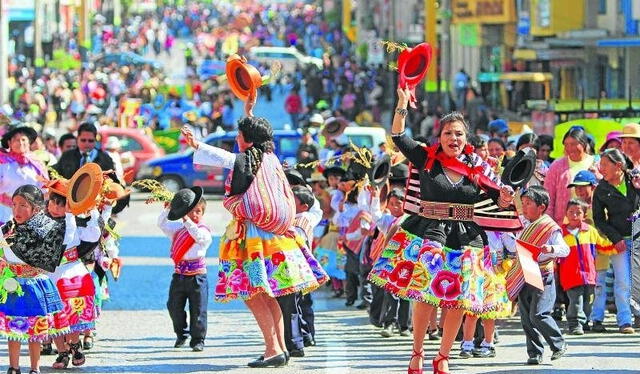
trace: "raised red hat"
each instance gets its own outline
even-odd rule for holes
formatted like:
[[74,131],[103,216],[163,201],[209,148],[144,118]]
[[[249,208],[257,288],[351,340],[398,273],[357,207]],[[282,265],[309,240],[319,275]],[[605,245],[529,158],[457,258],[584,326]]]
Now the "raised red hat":
[[431,46],[427,43],[422,43],[413,48],[407,48],[400,53],[398,57],[398,65],[399,81],[398,86],[401,88],[409,88],[411,92],[410,106],[415,109],[415,89],[419,83],[423,80],[429,68],[433,53]]

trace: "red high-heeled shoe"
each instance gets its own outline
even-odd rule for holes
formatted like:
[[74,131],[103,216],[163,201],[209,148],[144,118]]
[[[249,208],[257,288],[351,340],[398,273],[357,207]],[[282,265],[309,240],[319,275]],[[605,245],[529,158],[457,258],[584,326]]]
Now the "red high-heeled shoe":
[[[418,357],[424,359],[424,350],[421,350],[418,352],[414,350],[413,351],[410,361],[410,363],[413,358]],[[408,374],[423,374],[423,370],[422,368],[418,369],[414,369],[408,368]]]
[[[439,363],[445,360],[448,362],[449,361],[449,357],[442,354],[443,353],[438,352],[437,356],[433,359],[432,363],[434,372],[432,373],[437,374],[448,374],[451,372],[447,371],[443,371],[439,369]],[[440,357],[438,360],[438,356]]]

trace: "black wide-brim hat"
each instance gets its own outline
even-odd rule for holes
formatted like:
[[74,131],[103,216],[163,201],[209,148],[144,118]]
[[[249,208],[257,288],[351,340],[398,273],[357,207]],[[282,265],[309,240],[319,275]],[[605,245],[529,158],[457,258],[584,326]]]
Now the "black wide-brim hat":
[[170,220],[174,221],[182,218],[190,212],[199,202],[203,194],[203,189],[199,186],[194,186],[194,187],[182,189],[175,194],[170,204],[170,210],[167,217]]
[[2,137],[1,141],[1,145],[3,149],[9,149],[9,142],[11,138],[15,135],[19,133],[23,134],[29,138],[30,144],[34,143],[37,137],[37,131],[31,127],[25,125],[19,124],[21,125],[12,126]]
[[536,164],[536,152],[531,148],[527,147],[517,152],[517,153],[506,165],[503,171],[501,179],[503,183],[512,186],[513,188],[524,187],[529,181],[533,175]]
[[392,182],[405,182],[409,177],[410,172],[409,171],[409,167],[407,164],[401,163],[391,167],[389,180]]
[[325,121],[325,125],[323,127],[321,131],[321,135],[328,139],[328,138],[332,138],[340,136],[345,130],[348,125],[348,121],[341,117],[331,117]]
[[322,173],[322,174],[327,180],[329,175],[335,175],[341,177],[345,175],[346,171],[346,170],[338,166],[333,166],[325,169]]
[[298,185],[303,186],[307,185],[305,178],[302,175],[298,170],[294,169],[288,169],[290,170],[285,170],[285,175],[290,185],[293,186]]
[[369,174],[370,182],[373,186],[378,187],[382,186],[388,181],[390,173],[391,167],[391,160],[389,155],[384,154],[377,159],[374,165]]

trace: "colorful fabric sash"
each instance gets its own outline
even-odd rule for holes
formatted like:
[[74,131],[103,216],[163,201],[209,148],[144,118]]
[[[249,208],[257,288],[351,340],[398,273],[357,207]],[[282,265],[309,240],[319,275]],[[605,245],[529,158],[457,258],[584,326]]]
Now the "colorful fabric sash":
[[345,232],[345,236],[344,243],[350,251],[358,255],[364,241],[367,237],[367,235],[362,235],[359,239],[353,240],[347,240],[346,235],[355,233],[356,231],[360,231],[362,228],[362,221],[365,221],[371,224],[372,222],[372,217],[370,213],[365,211],[360,211],[353,219],[350,224],[347,228]]
[[[295,202],[292,191],[277,157],[272,153],[265,153],[260,167],[252,183],[245,193],[225,197],[223,204],[228,211],[235,217],[248,220],[262,230],[280,235],[284,234],[292,227],[295,216]],[[231,172],[226,184],[230,185],[232,174]]]
[[176,263],[174,269],[174,273],[186,276],[191,276],[201,274],[206,274],[207,270],[206,269],[206,262],[204,257],[196,259],[179,261],[180,262]]
[[[181,260],[191,247],[195,244],[195,240],[189,233],[186,227],[183,227],[174,234],[170,251],[170,256],[176,265]],[[199,228],[206,228],[206,226],[201,224],[197,224]]]
[[[553,232],[560,229],[556,222],[549,216],[545,214],[537,220],[531,223],[521,234],[519,239],[535,246],[540,247],[546,244]],[[522,289],[525,283],[523,272],[517,257],[513,265],[506,275],[506,286],[509,299],[514,301]],[[543,277],[553,271],[553,260],[551,259],[539,263],[541,272]]]

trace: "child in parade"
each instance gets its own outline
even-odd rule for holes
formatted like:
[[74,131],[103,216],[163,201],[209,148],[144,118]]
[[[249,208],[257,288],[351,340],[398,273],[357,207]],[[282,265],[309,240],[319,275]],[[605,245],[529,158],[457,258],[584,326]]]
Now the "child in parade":
[[[566,353],[567,345],[560,329],[551,315],[555,299],[554,259],[566,257],[569,253],[569,248],[563,238],[561,229],[550,216],[545,213],[549,202],[549,194],[542,186],[530,186],[522,196],[522,208],[524,228],[518,235],[518,239],[540,248],[540,254],[537,259],[541,272],[544,286],[544,290],[540,290],[524,282],[524,278],[518,277],[512,281],[508,279],[507,283],[510,299],[517,295],[522,324],[526,337],[527,350],[528,356],[527,364],[532,365],[542,364],[543,345],[540,337],[543,336],[553,352],[550,360],[556,360],[560,358]],[[512,234],[507,236],[506,247],[511,253],[516,252],[516,244],[515,239]],[[516,262],[510,271],[514,271],[520,263]]]
[[[189,189],[182,189],[176,193],[170,204],[166,204],[158,219],[158,226],[172,241],[170,252],[170,256],[174,263],[174,271],[169,291],[167,306],[176,336],[174,347],[179,348],[185,344],[188,336],[192,337],[189,344],[194,352],[203,352],[207,328],[207,314],[208,292],[207,273],[205,257],[206,252],[212,241],[211,231],[202,221],[206,206],[202,188],[197,186]],[[189,323],[187,323],[187,314],[184,309],[189,300]]]
[[0,262],[2,278],[2,289],[0,289],[0,334],[8,339],[9,368],[7,374],[17,374],[21,373],[19,363],[21,343],[29,342],[30,374],[39,374],[40,344],[44,340],[69,333],[69,321],[64,312],[65,307],[55,286],[46,273],[54,271],[60,262],[66,245],[70,244],[75,225],[75,218],[70,214],[66,214],[64,223],[57,222],[44,214],[45,201],[42,191],[34,185],[23,185],[15,190],[12,196],[12,206],[13,219],[3,225],[1,229],[4,240]]
[[[308,246],[312,242],[313,228],[321,221],[323,212],[318,201],[313,194],[308,188],[301,186],[294,186],[292,187],[296,204],[296,217],[294,221],[294,228],[299,235],[306,240]],[[305,347],[315,345],[315,326],[314,322],[315,318],[311,293],[306,294],[296,293],[296,303],[301,315],[299,322],[302,338],[302,345]],[[301,348],[297,350],[290,350],[291,357],[299,357],[305,355]],[[287,327],[285,324],[285,336],[287,332]]]
[[595,174],[588,170],[582,170],[577,173],[572,182],[568,186],[568,188],[574,188],[574,191],[576,198],[587,204],[587,211],[585,217],[585,222],[591,225],[593,224],[593,213],[591,208],[594,191],[597,185],[597,180]]
[[567,211],[567,224],[563,225],[564,240],[570,248],[570,254],[559,261],[559,275],[562,288],[567,292],[569,303],[566,313],[570,335],[583,335],[585,330],[589,331],[589,318],[591,313],[596,281],[596,269],[595,258],[596,252],[611,252],[613,244],[600,235],[597,230],[586,222],[587,213],[589,209],[589,205],[581,200],[571,199],[568,204]]
[[[409,336],[410,308],[410,302],[382,289],[382,297],[380,301],[375,300],[375,304],[379,302],[381,304],[378,322],[382,325],[381,336],[387,338],[392,337],[394,328],[396,329],[401,336]],[[404,193],[403,189],[395,188],[388,194],[386,211],[376,222],[376,226],[379,231],[379,237],[373,245],[372,255],[376,261],[383,248],[384,243],[395,231],[405,216],[403,209]],[[380,289],[377,285],[373,287]]]
[[[80,341],[80,333],[86,330],[92,330],[95,326],[96,315],[95,298],[95,289],[92,277],[80,259],[88,252],[94,250],[100,238],[101,232],[99,225],[100,216],[97,209],[93,209],[90,214],[90,218],[86,223],[85,227],[79,227],[74,219],[67,223],[67,231],[72,237],[67,244],[60,265],[49,276],[57,287],[64,305],[64,311],[68,318],[70,331],[69,335],[55,337],[54,342],[58,351],[58,355],[53,365],[53,369],[66,369],[70,361],[75,366],[80,366],[84,364],[85,358]],[[67,192],[68,188],[67,181],[57,180],[48,186],[49,190],[49,200],[47,204],[47,213],[54,220],[59,222],[66,219]]]

